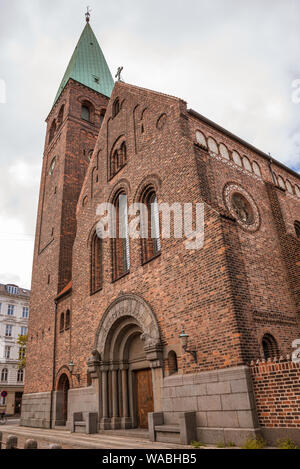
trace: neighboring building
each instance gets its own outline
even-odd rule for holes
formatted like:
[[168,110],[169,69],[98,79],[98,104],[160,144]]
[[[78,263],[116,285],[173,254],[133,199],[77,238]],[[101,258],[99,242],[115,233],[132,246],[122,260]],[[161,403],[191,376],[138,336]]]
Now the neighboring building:
[[[5,285],[0,283],[0,411],[4,411],[9,415],[18,414],[21,410],[21,401],[24,388],[25,369],[19,369],[19,359],[25,352],[24,347],[21,347],[17,342],[19,335],[26,335],[28,327],[29,309],[30,291],[12,284]],[[2,392],[7,393],[7,397],[1,396]]]
[[[299,441],[299,378],[300,366],[290,362],[273,366],[282,367],[280,388],[270,384],[273,372],[249,364],[253,360],[271,359],[293,353],[292,342],[299,338],[300,288],[300,180],[298,174],[196,112],[188,109],[184,100],[121,82],[115,84],[91,26],[87,24],[73,55],[47,120],[47,130],[40,189],[33,268],[25,390],[21,424],[34,427],[71,426],[73,412],[97,412],[99,429],[148,427],[148,412],[158,424],[157,438],[174,442],[188,412],[195,412],[195,439],[207,442],[229,440],[239,443],[261,431],[269,438],[282,436],[292,427]],[[184,239],[159,236],[157,203],[204,203],[205,240],[202,249],[188,250]],[[129,239],[126,205],[139,201],[154,209],[149,221],[155,235],[151,240]],[[117,226],[117,239],[100,239],[96,236],[97,206],[110,201],[122,215]],[[286,414],[277,407],[289,397],[289,374],[294,393]],[[183,348],[183,325],[189,337],[187,348]],[[271,390],[266,401],[260,384]],[[281,417],[275,423],[274,414]]]

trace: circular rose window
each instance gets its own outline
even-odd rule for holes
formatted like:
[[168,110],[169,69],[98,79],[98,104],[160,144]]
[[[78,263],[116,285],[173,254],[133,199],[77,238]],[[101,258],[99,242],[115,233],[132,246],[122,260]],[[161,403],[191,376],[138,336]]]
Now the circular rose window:
[[236,193],[232,195],[231,203],[236,215],[242,223],[248,224],[249,225],[253,224],[254,220],[254,216],[253,211],[250,204],[244,196],[238,193]]
[[230,212],[234,217],[239,225],[248,231],[254,232],[259,228],[260,222],[260,217],[258,209],[252,197],[240,186],[236,184],[228,184],[224,190],[224,200],[227,207]]

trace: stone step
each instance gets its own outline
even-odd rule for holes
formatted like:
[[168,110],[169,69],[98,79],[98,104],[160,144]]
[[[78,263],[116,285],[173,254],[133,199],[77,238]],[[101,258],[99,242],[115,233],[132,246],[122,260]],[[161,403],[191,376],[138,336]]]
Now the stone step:
[[103,430],[98,433],[105,435],[109,435],[121,437],[126,437],[149,440],[149,433],[147,429],[139,429],[135,428],[137,429],[129,429],[107,430]]

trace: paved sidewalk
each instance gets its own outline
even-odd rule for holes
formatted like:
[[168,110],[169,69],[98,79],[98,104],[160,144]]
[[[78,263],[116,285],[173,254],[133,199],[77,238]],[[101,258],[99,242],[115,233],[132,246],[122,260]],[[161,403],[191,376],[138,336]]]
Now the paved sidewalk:
[[6,441],[8,435],[15,435],[18,439],[18,447],[23,448],[26,440],[31,439],[38,440],[38,449],[48,449],[50,444],[56,443],[61,445],[65,449],[141,449],[184,449],[188,450],[193,448],[183,445],[168,443],[163,443],[157,442],[153,443],[146,439],[138,438],[133,436],[115,435],[102,433],[94,435],[79,434],[75,434],[65,430],[50,429],[52,430],[27,427],[22,427],[15,425],[10,425],[0,426],[0,430],[3,434],[3,441]]

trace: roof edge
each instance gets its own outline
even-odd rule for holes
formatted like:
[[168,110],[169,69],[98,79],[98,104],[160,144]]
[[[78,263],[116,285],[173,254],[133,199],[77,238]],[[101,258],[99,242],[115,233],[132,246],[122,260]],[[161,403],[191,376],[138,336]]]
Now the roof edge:
[[294,176],[300,179],[300,175],[298,173],[271,156],[267,154],[241,138],[219,125],[192,109],[188,109],[187,112],[194,117],[199,119],[230,137],[258,154],[267,160],[276,164]]

